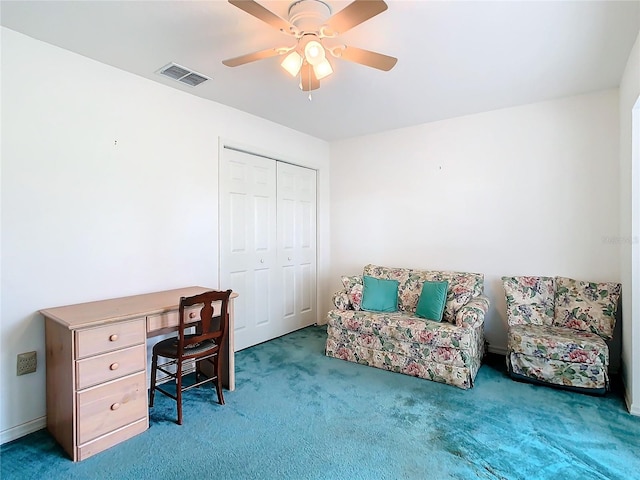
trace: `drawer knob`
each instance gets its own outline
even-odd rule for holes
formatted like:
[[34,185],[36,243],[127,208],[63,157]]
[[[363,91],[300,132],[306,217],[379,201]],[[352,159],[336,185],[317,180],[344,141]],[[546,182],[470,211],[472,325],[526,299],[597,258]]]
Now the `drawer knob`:
[[114,342],[118,340],[119,336],[116,334],[112,334],[109,338],[110,341]]
[[190,312],[189,314],[189,318],[192,319],[196,317],[196,313],[194,312]]
[[116,402],[117,403],[112,404],[110,408],[113,412],[114,411],[120,408],[120,403]]
[[109,368],[113,371],[118,369],[119,367],[119,363],[115,362],[112,364],[111,364]]

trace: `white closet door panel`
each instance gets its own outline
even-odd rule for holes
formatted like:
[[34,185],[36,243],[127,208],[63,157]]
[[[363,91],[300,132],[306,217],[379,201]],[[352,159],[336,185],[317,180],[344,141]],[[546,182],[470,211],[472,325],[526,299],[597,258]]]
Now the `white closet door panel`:
[[315,282],[313,278],[313,274],[314,270],[310,264],[300,264],[300,313],[303,314],[312,311],[314,308],[314,304],[313,300],[315,296]]
[[283,331],[291,331],[297,328],[297,269],[295,264],[296,222],[295,175],[290,169],[283,168],[279,163],[278,168],[278,237],[279,265],[282,283],[281,298],[284,305],[283,326]]
[[301,222],[300,229],[301,230],[300,247],[305,251],[315,250],[314,243],[315,238],[311,236],[315,234],[315,225],[311,226],[311,222],[315,220],[315,205],[308,201],[301,201],[300,204],[301,215],[300,222]]
[[316,214],[317,210],[316,203],[316,171],[302,170],[297,177],[298,194],[297,223],[299,229],[297,249],[299,274],[298,288],[299,302],[298,307],[299,325],[304,326],[312,324],[317,320],[316,291],[316,260],[317,256],[316,247]]
[[[236,292],[247,292],[248,295],[252,290],[248,278],[247,271],[241,271],[237,272],[229,272],[227,281],[223,283],[223,289],[230,288]],[[235,332],[247,329],[248,325],[247,321],[249,317],[246,310],[247,306],[247,302],[234,302],[234,316]]]
[[263,327],[271,323],[270,306],[270,293],[271,274],[270,269],[256,269],[254,277],[254,285],[253,312],[255,320],[255,325]]
[[235,300],[235,314],[238,318],[235,327],[235,349],[239,350],[267,340],[281,334],[280,321],[281,314],[276,303],[272,300],[274,293],[279,291],[277,270],[276,193],[276,161],[224,148],[220,164],[220,276],[221,288],[230,288],[239,293],[239,297]]
[[290,331],[313,324],[316,320],[316,199],[315,194],[316,174],[314,170],[282,163],[278,163],[278,262],[282,271],[283,283],[283,298],[288,306],[293,302],[293,313],[285,316],[284,320],[286,328]]
[[295,303],[295,266],[282,266],[282,298],[284,306],[284,317],[287,318],[294,316],[296,314]]
[[295,247],[295,238],[296,206],[295,199],[289,198],[281,198],[279,201],[279,216],[278,221],[283,223],[282,224],[281,238],[279,238],[279,242],[280,248],[284,249],[284,251],[292,251]]
[[245,226],[247,221],[247,204],[247,195],[243,193],[230,193],[230,203],[229,207],[230,221],[230,249],[232,253],[240,253],[245,254],[247,251],[246,234],[246,230]]
[[273,248],[270,230],[274,219],[270,218],[270,211],[272,200],[271,198],[260,196],[254,197],[253,216],[254,225],[253,227],[255,251],[258,255],[264,252],[268,253],[271,248]]

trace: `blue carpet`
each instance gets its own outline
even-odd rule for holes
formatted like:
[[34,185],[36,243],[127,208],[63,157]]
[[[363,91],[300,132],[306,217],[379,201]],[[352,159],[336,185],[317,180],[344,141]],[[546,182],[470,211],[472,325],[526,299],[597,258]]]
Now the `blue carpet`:
[[595,397],[512,381],[506,374],[503,357],[489,356],[479,372],[474,389],[466,391],[453,387],[323,356],[325,327],[311,327],[237,353],[237,389],[225,394],[226,406],[218,406],[213,389],[205,387],[185,393],[184,426],[175,425],[175,402],[159,394],[150,417],[150,429],[139,436],[77,464],[72,462],[44,429],[1,446],[1,479],[232,479],[612,479],[640,479],[640,418],[628,415],[619,391]]

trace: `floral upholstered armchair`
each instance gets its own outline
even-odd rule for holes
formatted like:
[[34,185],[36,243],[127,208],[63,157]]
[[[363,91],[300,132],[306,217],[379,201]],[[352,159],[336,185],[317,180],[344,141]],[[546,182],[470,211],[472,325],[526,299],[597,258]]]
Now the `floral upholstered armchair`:
[[612,338],[621,288],[620,284],[587,282],[561,277],[545,277],[519,276],[521,277],[502,277],[506,300],[509,329],[508,336],[507,367],[511,376],[516,379],[544,383],[589,393],[603,394],[609,389],[608,367],[609,363],[609,348],[605,341]]

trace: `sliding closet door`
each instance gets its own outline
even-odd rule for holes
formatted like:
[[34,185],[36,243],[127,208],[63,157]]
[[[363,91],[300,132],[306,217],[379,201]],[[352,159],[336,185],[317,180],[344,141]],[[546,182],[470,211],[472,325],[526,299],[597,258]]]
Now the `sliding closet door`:
[[278,262],[282,287],[281,291],[283,308],[283,327],[287,333],[316,322],[316,174],[315,170],[278,162],[277,169]]
[[220,166],[220,287],[224,289],[230,288],[239,293],[239,297],[235,300],[235,351],[264,341],[281,334],[281,309],[278,303],[280,287],[277,271],[276,222],[276,161],[224,148]]

